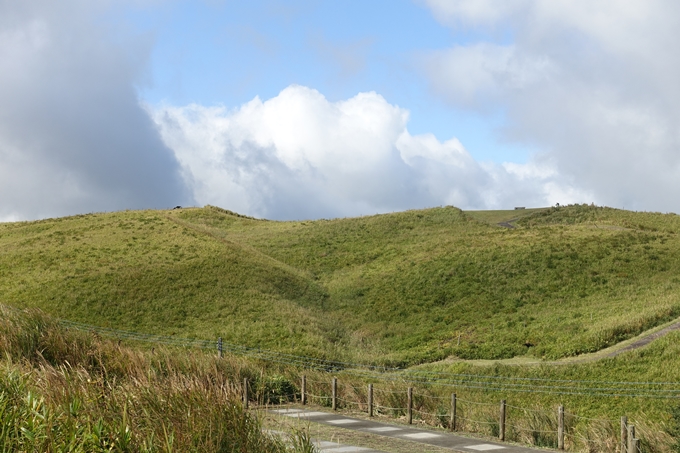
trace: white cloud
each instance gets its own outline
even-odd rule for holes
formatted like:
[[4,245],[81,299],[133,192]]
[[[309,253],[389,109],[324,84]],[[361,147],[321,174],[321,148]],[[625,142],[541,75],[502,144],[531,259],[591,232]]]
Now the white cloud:
[[477,163],[456,138],[441,142],[431,134],[412,135],[407,131],[408,111],[390,104],[377,93],[361,93],[347,100],[331,102],[314,89],[291,85],[275,97],[266,101],[256,98],[234,110],[196,105],[182,107],[164,106],[148,108],[168,146],[173,149],[198,202],[214,204],[248,214],[277,219],[329,217],[356,215],[449,204],[464,208],[498,208],[519,204],[532,206],[551,204],[549,187],[563,184],[555,174],[520,174],[521,165],[512,166],[510,171],[503,166]]
[[433,11],[438,19],[444,23],[452,25],[471,27],[482,25],[494,24],[522,10],[528,2],[527,0],[505,0],[503,1],[491,0],[425,0],[425,2]]
[[426,70],[435,91],[444,94],[449,101],[469,107],[495,101],[507,90],[520,91],[550,77],[555,68],[546,56],[534,57],[518,52],[514,45],[498,45],[486,43],[479,43],[468,46],[458,46],[442,51],[433,51],[424,55],[421,61]]
[[[423,52],[422,66],[434,92],[455,106],[479,110],[502,109],[507,120],[501,131],[506,140],[527,144],[541,150],[561,179],[570,183],[548,192],[569,196],[569,186],[603,204],[627,208],[667,211],[680,209],[680,202],[675,195],[680,189],[680,107],[680,61],[677,57],[680,50],[680,4],[671,1],[561,0],[547,2],[535,0],[474,1],[464,0],[428,0],[433,13],[440,21],[457,29],[471,27],[487,32],[488,40],[444,50]],[[512,36],[512,42],[501,41],[497,36]]]
[[[0,220],[35,218],[91,211],[212,203],[241,212],[278,219],[346,216],[449,204],[465,208],[501,208],[603,200],[633,207],[641,192],[672,194],[676,186],[680,157],[677,152],[680,90],[674,44],[659,41],[665,33],[673,37],[672,14],[661,17],[657,7],[626,3],[609,18],[608,2],[581,10],[568,2],[538,3],[527,0],[456,2],[430,2],[443,23],[492,28],[516,27],[516,42],[485,42],[425,53],[421,60],[435,90],[449,102],[475,109],[503,105],[510,120],[504,132],[507,139],[533,143],[544,152],[525,164],[477,163],[456,138],[441,141],[431,134],[411,135],[407,129],[409,113],[372,91],[333,103],[313,89],[292,85],[271,99],[257,98],[233,110],[199,105],[140,107],[135,86],[144,76],[152,41],[149,37],[135,36],[102,16],[109,4],[82,0],[13,2],[0,2]],[[659,19],[659,30],[643,24]],[[667,205],[672,195],[654,197]]]
[[27,219],[87,212],[133,208],[170,207],[190,200],[179,175],[179,167],[171,151],[163,144],[153,123],[138,102],[135,84],[143,73],[150,45],[144,37],[128,37],[125,46],[114,44],[124,38],[111,23],[105,22],[99,14],[105,11],[102,4],[76,0],[60,1],[0,2],[0,219]]

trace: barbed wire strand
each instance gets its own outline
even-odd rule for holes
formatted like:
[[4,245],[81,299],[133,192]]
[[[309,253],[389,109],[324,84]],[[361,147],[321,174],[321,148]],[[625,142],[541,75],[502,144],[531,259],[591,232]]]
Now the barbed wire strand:
[[[334,367],[341,368],[350,375],[378,378],[384,380],[407,379],[411,382],[426,384],[434,382],[440,385],[447,385],[470,389],[481,389],[489,391],[498,391],[532,393],[548,393],[564,395],[578,395],[604,397],[635,397],[659,399],[674,399],[680,397],[680,388],[665,389],[605,387],[572,387],[576,383],[591,383],[634,386],[638,385],[655,386],[672,385],[677,387],[680,383],[676,382],[644,382],[564,380],[539,378],[527,378],[488,376],[465,374],[449,374],[438,372],[403,373],[404,369],[337,361],[332,361],[271,351],[223,342],[222,347],[224,351],[247,356],[254,359],[266,360],[272,362],[309,368],[321,371],[328,371]],[[65,320],[58,320],[64,325],[87,331],[92,331],[98,334],[176,346],[189,346],[216,349],[216,342],[206,340],[177,338],[145,334],[117,329],[106,328]],[[572,384],[572,386],[532,386],[528,389],[526,384],[518,384],[513,381],[559,382]],[[403,371],[393,376],[375,375],[376,370],[387,371]],[[438,379],[425,379],[421,376],[446,376]]]

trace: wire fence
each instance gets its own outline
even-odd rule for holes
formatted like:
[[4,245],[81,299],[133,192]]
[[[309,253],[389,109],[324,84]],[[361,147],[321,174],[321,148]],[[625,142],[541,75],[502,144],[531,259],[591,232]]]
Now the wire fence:
[[[649,446],[668,444],[668,439],[663,439],[658,427],[651,427],[641,423],[626,423],[626,441],[621,440],[620,419],[592,418],[579,416],[564,410],[562,406],[549,410],[535,407],[531,408],[508,404],[503,400],[496,403],[458,398],[455,393],[445,396],[428,394],[430,389],[400,386],[391,382],[386,383],[387,387],[378,386],[374,383],[364,388],[350,382],[343,383],[336,377],[327,380],[309,379],[305,376],[308,395],[307,401],[324,400],[320,405],[355,414],[359,411],[370,417],[386,417],[413,424],[425,424],[453,431],[480,435],[540,447],[576,451],[600,451],[624,453],[636,453],[662,451]],[[630,427],[639,426],[637,433],[628,431]],[[334,384],[336,389],[335,397],[332,392]]]
[[[263,404],[280,404],[305,402],[335,409],[367,412],[371,416],[406,419],[410,423],[423,423],[451,430],[475,433],[542,447],[635,453],[646,445],[659,443],[659,430],[643,424],[625,442],[621,440],[620,420],[585,417],[558,409],[530,408],[508,404],[457,398],[456,389],[517,393],[548,393],[554,395],[583,395],[591,397],[621,397],[663,399],[680,398],[680,382],[668,382],[576,380],[419,371],[368,364],[329,360],[268,350],[225,342],[220,338],[215,341],[148,334],[87,324],[61,319],[59,323],[64,327],[120,340],[144,342],[175,347],[211,350],[221,355],[225,353],[316,372],[318,377],[341,373],[344,380],[304,377],[305,384],[286,390],[268,388],[261,382],[251,397],[244,389],[246,402],[250,399]],[[356,384],[356,380],[378,382],[371,387]],[[14,312],[20,310],[3,305]]]
[[[407,382],[415,384],[445,386],[466,389],[492,391],[510,393],[529,393],[614,398],[680,399],[680,382],[630,381],[609,381],[583,380],[472,374],[431,371],[415,371],[404,368],[382,366],[384,365],[339,361],[286,353],[221,341],[220,339],[210,340],[148,334],[125,330],[109,328],[62,319],[58,322],[65,327],[121,340],[144,342],[176,347],[205,349],[293,367],[326,372],[340,372],[362,378],[384,381]],[[15,307],[3,306],[11,310],[18,311]]]

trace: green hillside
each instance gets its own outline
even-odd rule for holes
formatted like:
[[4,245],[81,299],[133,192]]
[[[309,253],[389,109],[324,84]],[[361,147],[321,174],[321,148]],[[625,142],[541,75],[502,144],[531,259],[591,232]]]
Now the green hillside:
[[[671,214],[638,213],[583,205],[518,212],[468,213],[448,207],[347,219],[289,222],[257,220],[212,207],[163,211],[129,211],[26,222],[0,224],[0,302],[16,306],[36,306],[57,317],[137,331],[210,339],[222,336],[226,341],[328,358],[404,364],[427,362],[449,357],[494,359],[524,356],[553,359],[598,350],[680,315],[680,218]],[[513,229],[495,224],[509,221]]]

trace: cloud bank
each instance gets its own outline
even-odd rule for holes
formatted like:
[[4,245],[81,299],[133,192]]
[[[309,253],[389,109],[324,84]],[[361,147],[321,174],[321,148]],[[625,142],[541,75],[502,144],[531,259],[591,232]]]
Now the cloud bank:
[[275,97],[262,102],[258,97],[234,110],[196,105],[181,107],[165,106],[149,109],[166,144],[174,150],[183,170],[185,180],[199,203],[220,205],[237,211],[274,219],[291,219],[348,216],[440,205],[454,205],[462,208],[507,207],[516,204],[533,206],[561,202],[571,202],[582,195],[552,170],[550,162],[537,162],[527,165],[511,165],[481,164],[473,159],[456,138],[441,142],[431,134],[411,135],[407,130],[408,111],[390,104],[375,92],[361,93],[344,101],[330,102],[318,91],[302,86],[289,86]]
[[14,2],[0,1],[0,220],[27,219],[87,212],[211,203],[251,215],[279,219],[349,216],[450,204],[469,209],[502,208],[588,202],[632,209],[678,211],[680,183],[680,27],[680,3],[665,1],[505,0],[426,0],[434,16],[448,28],[477,30],[473,35],[488,38],[443,49],[422,51],[416,62],[435,96],[448,102],[453,108],[504,114],[501,138],[539,150],[527,164],[478,162],[455,137],[442,140],[429,134],[413,135],[408,130],[409,112],[371,91],[332,103],[313,88],[291,85],[269,100],[257,98],[234,109],[203,106],[141,106],[136,87],[144,79],[153,42],[148,36],[136,36],[109,19],[109,4],[82,0]]
[[86,212],[138,208],[168,207],[191,201],[191,196],[184,186],[174,154],[164,145],[153,123],[139,103],[135,87],[143,73],[151,43],[146,39],[125,37],[128,42],[116,42],[117,34],[98,16],[104,8],[87,1],[53,2],[20,2],[0,1],[0,220],[30,219]]
[[555,171],[598,203],[630,209],[680,211],[680,202],[676,195],[680,190],[680,83],[680,4],[672,1],[580,0],[557,0],[548,2],[535,0],[428,0],[427,4],[440,22],[456,30],[473,29],[492,38],[441,50],[424,52],[419,61],[434,93],[456,107],[480,111],[502,108],[507,119],[502,131],[506,140],[530,145],[551,162]]

